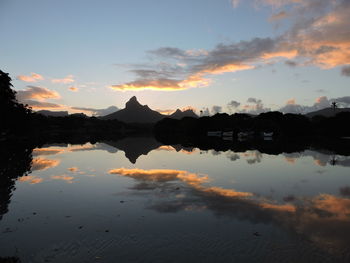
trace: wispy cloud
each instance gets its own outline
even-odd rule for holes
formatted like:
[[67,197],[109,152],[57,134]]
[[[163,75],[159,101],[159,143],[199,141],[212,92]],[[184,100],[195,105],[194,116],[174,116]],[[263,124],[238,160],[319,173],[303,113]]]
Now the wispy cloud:
[[104,109],[91,108],[85,107],[71,107],[72,110],[84,112],[84,113],[93,115],[94,116],[104,116],[117,111],[120,109],[115,106],[111,106]]
[[73,75],[69,75],[65,77],[60,79],[52,79],[51,81],[52,83],[67,84],[72,83],[76,80],[74,80],[74,76]]
[[273,22],[276,21],[287,18],[288,17],[288,13],[284,11],[279,11],[281,12],[276,13],[271,16],[270,15],[269,21]]
[[54,155],[59,154],[64,152],[64,149],[58,148],[37,148],[33,150],[33,156],[50,155]]
[[51,176],[51,179],[58,180],[62,180],[68,183],[73,183],[74,178],[75,179],[73,176],[69,176],[65,174],[63,175],[57,175]]
[[32,108],[35,110],[63,110],[68,108],[64,105],[49,102],[32,100],[26,100],[22,102],[26,104],[27,104]]

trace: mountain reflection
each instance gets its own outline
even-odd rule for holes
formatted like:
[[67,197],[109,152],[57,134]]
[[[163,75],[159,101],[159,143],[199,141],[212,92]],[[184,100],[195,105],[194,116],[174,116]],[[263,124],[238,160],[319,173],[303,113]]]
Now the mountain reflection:
[[[348,244],[350,240],[350,183],[346,181],[350,158],[341,152],[319,149],[308,149],[298,152],[265,153],[264,151],[240,145],[237,149],[209,149],[180,144],[162,145],[151,137],[138,137],[119,140],[80,144],[49,144],[39,145],[31,144],[1,143],[0,152],[0,222],[4,223],[1,231],[5,231],[11,217],[19,233],[23,234],[19,209],[25,202],[27,195],[35,200],[43,193],[49,194],[46,205],[38,214],[50,217],[51,208],[62,205],[70,219],[72,211],[90,201],[100,204],[94,208],[78,210],[84,218],[93,217],[91,221],[84,219],[86,226],[96,219],[92,214],[104,214],[107,222],[114,222],[116,216],[128,210],[138,217],[142,213],[158,222],[159,218],[181,216],[186,224],[202,213],[208,218],[200,223],[209,228],[217,224],[222,217],[228,222],[240,221],[244,227],[251,228],[261,224],[274,227],[284,233],[316,245],[329,254],[349,254]],[[64,229],[65,223],[53,216],[57,228]],[[17,200],[9,207],[12,195],[16,195]],[[86,228],[81,224],[73,227],[81,231]],[[138,169],[135,164],[140,156],[144,156],[143,160],[138,162]],[[114,199],[122,194],[123,199]],[[56,189],[49,193],[46,189]],[[129,222],[133,219],[127,218],[125,222]],[[49,219],[45,219],[51,228]],[[32,226],[27,220],[27,226]],[[109,193],[106,189],[113,189]]]

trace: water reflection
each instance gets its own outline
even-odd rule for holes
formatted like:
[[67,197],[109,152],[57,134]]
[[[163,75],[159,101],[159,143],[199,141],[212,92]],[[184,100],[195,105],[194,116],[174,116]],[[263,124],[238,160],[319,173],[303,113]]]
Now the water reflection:
[[[248,220],[254,223],[271,223],[305,236],[320,246],[325,246],[328,250],[331,243],[331,250],[343,251],[347,249],[350,235],[350,199],[328,194],[321,194],[310,198],[289,196],[284,198],[285,203],[279,203],[257,196],[253,193],[236,191],[232,189],[225,189],[220,187],[204,186],[211,179],[206,175],[200,175],[186,171],[172,170],[149,170],[120,168],[108,171],[109,173],[132,178],[136,180],[137,184],[130,188],[135,191],[143,191],[143,195],[154,195],[154,203],[147,208],[162,213],[174,213],[182,211],[193,210],[199,211],[205,209],[211,210],[217,216],[233,217],[244,221]],[[349,187],[340,188],[342,195],[349,196]],[[157,197],[159,192],[167,196],[166,200]],[[169,182],[180,182],[179,184],[169,184]]]
[[[242,242],[238,229],[234,227],[239,221],[240,227],[250,232],[249,238],[260,237],[263,244],[270,237],[274,243],[281,241],[267,231],[258,230],[263,225],[271,227],[270,231],[280,230],[287,243],[296,238],[300,240],[307,258],[313,258],[314,251],[308,246],[317,246],[318,259],[331,255],[326,262],[345,262],[350,253],[348,246],[350,239],[350,183],[347,168],[350,162],[350,157],[334,151],[308,149],[298,152],[272,154],[269,147],[269,154],[251,147],[245,148],[240,146],[238,151],[201,148],[176,144],[163,145],[150,136],[78,145],[62,144],[36,146],[28,144],[4,144],[0,149],[1,158],[0,171],[0,245],[7,248],[0,252],[0,257],[15,256],[10,250],[9,239],[22,245],[22,256],[35,262],[43,262],[32,258],[25,248],[31,250],[46,246],[47,235],[38,233],[38,246],[25,244],[26,237],[33,235],[39,226],[44,228],[46,233],[53,232],[52,244],[73,239],[80,240],[81,236],[72,232],[62,236],[60,232],[65,232],[71,225],[62,219],[79,217],[85,221],[75,221],[74,230],[88,229],[87,225],[98,224],[95,230],[85,233],[83,238],[104,239],[101,235],[114,227],[119,233],[138,228],[137,238],[145,238],[145,231],[157,239],[161,235],[156,229],[166,215],[170,225],[180,219],[181,225],[169,229],[169,243],[175,241],[177,232],[191,233],[194,222],[200,228],[207,229],[209,243],[233,229],[237,232],[222,243],[228,248],[221,255],[223,259],[232,259],[232,241]],[[22,225],[23,212],[37,205],[38,201],[30,203],[37,196],[48,201],[42,201],[42,219],[29,219]],[[146,214],[151,218],[144,227],[140,229],[140,221],[134,221]],[[223,222],[224,219],[226,230],[210,231]],[[99,224],[111,223],[110,228],[101,230]],[[283,251],[274,251],[276,258],[284,257]],[[246,250],[252,249],[252,241],[246,241]],[[176,247],[180,250],[184,249],[181,242]],[[115,221],[125,215],[125,221]],[[148,254],[147,260],[152,261],[152,255]],[[261,262],[279,262],[271,259]],[[110,249],[111,254],[121,251]],[[14,197],[17,202],[9,203]],[[196,239],[189,239],[190,245]],[[206,254],[202,246],[200,252]],[[61,214],[60,209],[68,212]]]

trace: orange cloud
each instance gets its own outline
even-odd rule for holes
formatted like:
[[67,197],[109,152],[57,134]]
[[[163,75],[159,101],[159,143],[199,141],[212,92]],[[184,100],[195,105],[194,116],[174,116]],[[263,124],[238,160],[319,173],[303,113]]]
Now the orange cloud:
[[190,56],[195,56],[193,57],[199,56],[208,55],[208,51],[207,51],[203,49],[192,49],[190,50],[186,50],[185,53]]
[[160,151],[176,151],[180,152],[184,154],[193,154],[197,152],[199,150],[197,149],[188,150],[186,149],[176,150],[173,146],[167,145],[163,145],[159,147],[155,150]]
[[263,59],[269,59],[279,57],[290,59],[291,59],[297,56],[298,55],[298,51],[296,50],[286,50],[284,51],[279,51],[264,53],[262,56]]
[[191,110],[194,112],[196,112],[197,109],[195,107],[191,106],[187,106],[185,107],[184,107],[180,110],[184,111]]
[[72,86],[68,88],[70,89],[69,90],[73,92],[76,92],[80,90],[76,87]]
[[217,195],[225,197],[238,198],[249,197],[254,194],[247,192],[241,192],[231,189],[224,189],[220,187],[209,187],[203,186],[203,184],[209,182],[209,178],[206,174],[201,176],[197,174],[184,171],[180,170],[160,169],[149,170],[137,169],[129,169],[122,168],[118,169],[114,169],[109,171],[110,174],[115,174],[130,177],[137,180],[159,182],[165,182],[178,180],[184,182],[192,187],[198,191],[211,195]]
[[186,78],[182,80],[168,79],[143,79],[134,81],[124,84],[118,85],[114,85],[110,86],[111,89],[116,90],[123,91],[134,90],[151,90],[174,91],[183,90],[192,88],[205,87],[211,83],[210,79],[203,77],[206,75],[215,75],[222,74],[228,72],[233,72],[250,69],[254,68],[254,66],[241,64],[228,64],[221,66],[215,65],[211,65],[207,66],[196,73],[190,75]]
[[71,181],[75,178],[74,177],[66,175],[61,175],[57,176],[51,176],[52,179],[57,180],[62,180],[67,182],[68,183],[74,183]]
[[48,155],[52,155],[59,154],[65,151],[64,150],[64,149],[47,148],[37,148],[33,150],[33,156]]
[[287,12],[283,11],[280,12],[272,15],[269,19],[270,22],[279,21],[277,20],[285,19],[287,16],[288,18],[288,16]]
[[234,64],[228,64],[221,66],[215,65],[211,65],[201,71],[200,70],[200,74],[212,74],[216,75],[225,73],[230,72],[235,72],[243,70],[253,69],[255,67],[251,65],[241,64],[236,64],[232,63]]
[[326,194],[322,194],[317,197],[313,199],[313,207],[316,209],[320,209],[318,210],[329,212],[327,213],[331,215],[331,217],[336,218],[342,220],[349,220],[350,218],[350,199],[344,198],[340,198],[332,195]]
[[184,154],[188,154],[188,155],[196,153],[198,150],[198,149],[187,150],[185,149],[181,149],[180,152]]
[[185,88],[179,85],[181,81],[177,80],[169,79],[157,79],[155,80],[138,80],[124,84],[118,85],[112,85],[110,88],[114,90],[125,91],[150,90],[156,90],[169,91],[184,90]]
[[37,110],[66,110],[70,108],[64,105],[53,103],[48,102],[30,101],[26,101],[25,103],[29,105],[32,109]]
[[80,170],[76,167],[71,167],[67,169],[69,170],[69,171],[74,173],[79,171]]
[[157,150],[170,151],[176,151],[174,147],[166,145],[163,145],[159,147],[158,146]]
[[204,87],[208,86],[211,82],[211,80],[209,79],[203,78],[203,74],[201,73],[196,73],[198,74],[191,75],[186,79],[180,82],[179,85],[184,89],[195,88],[200,87]]
[[36,82],[40,80],[43,80],[44,79],[42,75],[35,73],[31,73],[30,76],[22,75],[17,76],[17,79],[25,82]]
[[291,105],[295,105],[296,103],[295,99],[293,98],[289,99],[286,103],[286,104]]
[[18,179],[18,181],[23,182],[28,182],[30,184],[37,184],[42,182],[43,180],[43,178],[40,178],[36,176],[27,175],[29,176],[23,176]]
[[260,206],[265,209],[272,209],[277,211],[290,212],[296,212],[296,207],[294,205],[288,204],[283,204],[283,205],[267,203],[261,203]]
[[327,163],[321,160],[316,159],[315,161],[314,159],[314,163],[319,166],[323,167],[327,165]]
[[197,190],[200,190],[206,193],[217,195],[225,197],[233,198],[237,198],[248,197],[253,196],[253,194],[249,192],[241,192],[231,189],[224,189],[220,187],[198,187]]
[[96,149],[96,145],[89,143],[82,145],[71,145],[71,146],[67,148],[67,151],[71,152],[80,151],[84,151]]
[[294,44],[297,49],[301,50],[301,55],[310,59],[308,63],[313,64],[322,68],[327,69],[339,66],[350,64],[350,38],[348,33],[348,29],[350,26],[350,20],[348,19],[350,10],[350,6],[344,1],[333,6],[333,10],[328,13],[313,20],[313,22],[303,29],[298,31],[294,38],[295,39]]
[[60,79],[54,79],[50,80],[53,82],[51,83],[67,84],[72,83],[76,80],[74,80],[74,76],[73,75],[69,75],[64,78]]
[[166,109],[164,110],[158,109],[155,110],[162,114],[167,115],[169,115],[175,112],[175,110],[171,109]]
[[285,157],[285,159],[288,163],[293,164],[295,164],[296,160],[295,158],[287,157]]
[[45,170],[56,166],[61,162],[58,160],[53,160],[41,158],[34,158],[32,162],[32,166],[31,170],[33,171],[38,170]]
[[28,86],[25,90],[21,90],[17,92],[17,96],[18,100],[23,101],[29,100],[33,99],[41,101],[48,99],[56,99],[60,98],[60,96],[58,92],[42,87],[34,86]]
[[202,183],[208,181],[208,176],[204,176],[200,177],[196,174],[185,171],[178,170],[162,169],[145,170],[141,169],[130,169],[121,168],[115,169],[109,171],[110,174],[115,174],[130,177],[135,179],[147,181],[164,182],[170,181],[179,180],[183,181],[189,184],[195,184]]

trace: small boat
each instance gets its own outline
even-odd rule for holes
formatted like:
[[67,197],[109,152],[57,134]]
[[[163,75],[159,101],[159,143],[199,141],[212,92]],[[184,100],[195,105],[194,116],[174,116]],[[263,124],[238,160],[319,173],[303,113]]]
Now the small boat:
[[263,136],[266,137],[272,137],[273,136],[273,132],[263,132]]
[[225,131],[227,132],[223,132],[222,135],[224,137],[232,137],[233,135],[233,131]]
[[222,133],[221,131],[208,131],[207,134],[207,136],[220,137],[221,137]]
[[252,137],[254,134],[254,132],[250,131],[248,132],[240,132],[236,135],[240,138],[249,137]]

